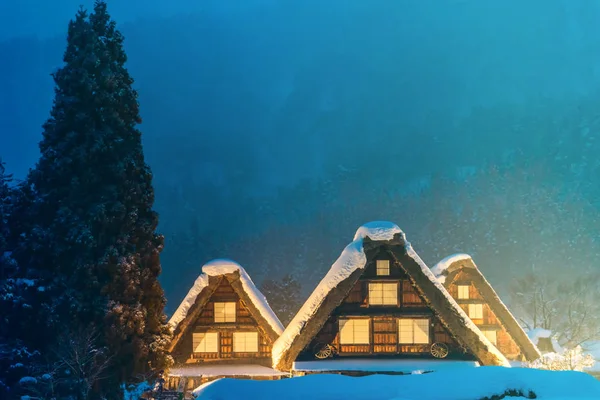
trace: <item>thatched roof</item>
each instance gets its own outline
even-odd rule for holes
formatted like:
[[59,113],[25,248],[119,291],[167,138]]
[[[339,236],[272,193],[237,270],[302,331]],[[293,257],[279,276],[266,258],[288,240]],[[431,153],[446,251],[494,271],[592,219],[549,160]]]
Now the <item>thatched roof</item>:
[[453,283],[461,271],[466,274],[496,316],[498,320],[512,338],[528,361],[533,361],[541,357],[539,350],[529,338],[523,329],[478,268],[470,256],[465,254],[458,254],[446,258],[431,269],[447,288]]
[[181,339],[198,318],[202,310],[222,281],[226,279],[246,306],[252,316],[260,327],[273,342],[283,333],[283,326],[270,307],[264,296],[256,287],[244,269],[238,264],[230,260],[213,260],[203,266],[202,272],[180,305],[171,318],[169,322],[173,330],[173,338],[168,350],[173,351]]
[[273,367],[280,370],[290,370],[297,357],[321,329],[331,314],[343,301],[362,274],[368,259],[372,259],[382,248],[389,253],[390,257],[401,266],[416,285],[421,294],[446,328],[456,337],[460,344],[472,352],[482,365],[494,365],[509,366],[508,361],[489,341],[473,323],[456,302],[439,282],[406,240],[405,234],[394,224],[387,222],[373,222],[365,225],[358,230],[353,242],[348,245],[340,256],[280,337],[273,346]]

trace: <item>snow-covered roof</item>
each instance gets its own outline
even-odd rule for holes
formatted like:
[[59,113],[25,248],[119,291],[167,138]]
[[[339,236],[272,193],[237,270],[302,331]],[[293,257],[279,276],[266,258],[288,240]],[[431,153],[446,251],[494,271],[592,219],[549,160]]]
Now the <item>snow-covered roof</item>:
[[485,300],[508,333],[519,347],[528,360],[532,361],[540,357],[540,354],[534,343],[527,336],[524,330],[498,295],[489,282],[481,272],[469,254],[460,253],[446,257],[430,269],[440,283],[446,287],[451,284],[447,279],[452,273],[460,268],[462,268],[470,274],[473,283]]
[[459,254],[454,254],[447,257],[443,259],[432,267],[431,270],[438,280],[443,284],[445,281],[445,273],[451,265],[457,262],[462,261],[471,260],[472,262],[472,258],[469,254],[457,253]]
[[332,266],[327,274],[321,281],[286,328],[284,332],[274,344],[272,349],[273,359],[273,366],[278,364],[284,352],[288,350],[296,336],[298,335],[306,323],[320,307],[328,293],[340,283],[349,277],[352,273],[358,269],[362,269],[366,266],[367,259],[363,249],[363,239],[372,235],[378,239],[375,240],[392,240],[395,234],[399,233],[403,234],[400,228],[396,225],[390,222],[382,221],[376,221],[365,224],[357,230],[353,241],[345,248],[340,256]]
[[179,367],[174,367],[169,370],[169,376],[176,377],[201,377],[236,376],[284,376],[288,373],[278,371],[268,367],[256,364],[219,364],[214,365],[186,365]]
[[503,366],[510,367],[508,360],[504,356],[485,336],[480,330],[472,321],[465,312],[449,293],[420,257],[414,250],[411,244],[407,241],[406,246],[408,255],[419,264],[423,272],[436,287],[446,298],[460,318],[466,328],[470,330],[478,336],[480,341],[484,343],[488,349],[488,351],[494,355],[497,359],[502,361]]
[[184,299],[170,319],[169,322],[173,330],[186,318],[189,310],[195,303],[197,298],[200,294],[209,284],[209,277],[215,277],[238,272],[240,276],[240,280],[245,291],[254,305],[261,315],[269,324],[274,331],[279,335],[283,332],[283,326],[269,305],[265,297],[257,288],[243,267],[234,261],[226,259],[217,259],[205,264],[202,268],[202,272],[196,280],[194,284]]
[[385,221],[376,221],[365,224],[357,230],[353,240],[345,249],[292,320],[278,340],[274,343],[272,351],[273,365],[277,367],[300,333],[309,320],[313,317],[329,293],[358,269],[364,269],[367,259],[363,247],[363,242],[365,238],[377,241],[388,241],[394,239],[395,234],[400,234],[405,244],[407,255],[418,264],[422,272],[443,295],[454,310],[454,314],[460,318],[462,325],[477,335],[479,341],[483,343],[500,364],[509,366],[508,361],[482,333],[461,308],[434,275],[406,240],[405,234],[396,224]]

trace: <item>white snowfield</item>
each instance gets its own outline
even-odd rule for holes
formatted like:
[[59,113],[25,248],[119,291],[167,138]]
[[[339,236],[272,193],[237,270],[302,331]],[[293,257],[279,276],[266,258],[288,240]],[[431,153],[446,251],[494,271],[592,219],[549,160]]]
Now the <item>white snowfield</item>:
[[184,366],[171,368],[169,371],[169,377],[188,376],[217,377],[220,376],[238,376],[261,377],[283,376],[290,375],[288,373],[277,371],[271,368],[255,364],[237,364],[217,365],[186,365]]
[[[374,221],[366,224],[357,229],[353,241],[344,249],[342,253],[290,323],[278,340],[274,344],[272,352],[273,356],[273,365],[276,366],[309,319],[320,307],[328,293],[340,283],[346,279],[357,269],[364,269],[367,259],[363,249],[363,238],[368,237],[372,240],[383,241],[393,239],[395,234],[401,234],[405,239],[405,234],[396,224],[386,221]],[[425,275],[445,296],[463,322],[465,326],[478,335],[480,339],[497,358],[502,361],[504,366],[510,367],[509,362],[481,332],[447,291],[432,272],[413,249],[410,243],[406,241],[406,249],[409,256],[418,263]]]
[[298,372],[307,371],[319,371],[323,372],[332,371],[357,371],[380,372],[393,372],[407,374],[421,373],[425,372],[438,371],[445,369],[470,368],[478,367],[479,363],[475,361],[449,360],[425,359],[345,359],[334,359],[314,361],[298,361],[294,363],[293,370]]
[[190,290],[169,321],[173,331],[181,321],[185,319],[189,310],[195,302],[198,296],[209,283],[209,276],[215,277],[239,271],[241,281],[244,289],[249,296],[252,302],[276,333],[279,335],[283,332],[283,326],[272,310],[263,294],[257,288],[243,267],[234,261],[226,259],[216,259],[204,265],[201,273]]
[[[509,389],[519,391],[526,396],[533,392],[538,400],[600,400],[600,382],[588,374],[570,371],[550,371],[522,368],[480,367],[449,369],[433,373],[396,376],[386,375],[374,375],[358,378],[341,375],[319,374],[274,381],[261,381],[226,379],[221,379],[202,385],[193,391],[193,395],[199,400],[226,400],[233,399],[256,400],[411,400],[477,400],[487,397],[504,395]],[[524,399],[520,396],[507,398]]]

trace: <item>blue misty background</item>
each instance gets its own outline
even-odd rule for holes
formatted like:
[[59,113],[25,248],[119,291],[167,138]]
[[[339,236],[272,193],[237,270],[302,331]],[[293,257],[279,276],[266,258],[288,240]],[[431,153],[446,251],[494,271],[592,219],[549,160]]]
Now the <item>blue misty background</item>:
[[[210,0],[196,1],[130,0],[109,2],[109,8],[125,36],[130,68],[140,95],[145,152],[154,173],[161,232],[166,235],[162,280],[172,311],[190,287],[202,263],[214,257],[232,257],[247,267],[255,281],[291,272],[301,280],[305,294],[312,290],[360,224],[377,218],[398,222],[428,265],[455,251],[470,252],[494,285],[505,291],[513,278],[533,269],[547,274],[578,273],[598,267],[599,189],[600,65],[600,2],[593,0],[496,0],[378,0]],[[50,74],[61,64],[67,24],[80,3],[91,7],[91,1],[3,0],[0,4],[0,155],[17,178],[22,178],[38,158],[37,144],[54,95]]]

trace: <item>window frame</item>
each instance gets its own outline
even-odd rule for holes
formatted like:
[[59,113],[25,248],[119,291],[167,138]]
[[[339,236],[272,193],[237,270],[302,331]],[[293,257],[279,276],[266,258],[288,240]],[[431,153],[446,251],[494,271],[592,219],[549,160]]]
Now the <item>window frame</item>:
[[[495,346],[497,346],[497,330],[493,329],[484,329],[480,331],[482,332],[482,334]],[[489,333],[493,333],[493,340],[489,337],[488,336]]]
[[[220,302],[213,302],[213,319],[214,323],[222,324],[223,323],[235,323],[237,320],[237,301],[222,301]],[[217,309],[217,305],[223,304],[223,312],[222,319],[224,320],[218,320]],[[228,320],[227,307],[228,304],[233,304],[233,319],[229,318]],[[219,319],[222,317],[219,314]],[[231,315],[228,316],[231,317]]]
[[[218,332],[193,332],[192,335],[192,353],[208,353],[212,354],[219,353],[220,343],[220,336]],[[216,337],[215,344],[216,347],[214,351],[206,350],[206,342],[205,340],[208,335],[213,335]],[[197,351],[197,346],[194,345],[196,337],[194,336],[201,335],[202,335],[204,339],[200,342],[205,341],[204,346],[205,351]]]
[[[375,265],[376,272],[376,276],[390,276],[391,264],[390,260],[387,260],[384,259],[380,260],[376,260],[376,267]],[[387,263],[382,267],[380,267],[380,263]],[[380,271],[385,271],[385,273],[380,273]]]
[[[479,319],[483,320],[484,319],[484,315],[483,304],[481,303],[470,303],[472,304],[468,304],[468,315],[470,319]],[[481,315],[479,316],[474,316],[472,315],[472,310],[478,310],[480,309],[481,311]],[[473,312],[474,315],[476,313],[474,312]]]
[[[426,317],[410,317],[406,318],[402,317],[403,318],[397,318],[398,332],[398,345],[424,345],[432,343],[431,319]],[[415,321],[424,321],[427,328],[426,332],[421,328],[420,332],[426,333],[427,337],[427,341],[419,341],[417,342],[415,338],[416,334],[416,328],[418,325]],[[411,321],[411,341],[403,341],[402,328],[403,326],[402,321]]]
[[[471,298],[470,295],[470,285],[459,284],[458,286],[457,284],[457,299],[460,300],[468,300]],[[466,289],[466,297],[464,296],[464,292]],[[460,295],[462,294],[463,296]]]
[[[232,353],[258,353],[260,350],[260,345],[259,341],[260,339],[259,335],[257,331],[234,331],[232,337]],[[240,350],[236,349],[236,336],[241,334],[246,335],[251,335],[256,336],[256,350],[247,350],[248,341],[247,336],[244,336],[244,349]],[[255,344],[252,341],[251,344]]]
[[[340,345],[371,345],[371,333],[372,329],[371,324],[371,318],[359,318],[346,317],[338,319],[338,327],[339,341]],[[356,334],[356,322],[361,322],[366,324],[366,342],[357,342],[355,338]],[[348,322],[352,323],[352,341],[344,341],[343,333],[343,329]],[[343,326],[342,323],[343,321],[345,321]]]
[[[393,281],[394,282],[384,281],[369,281],[367,287],[367,297],[369,306],[400,306],[399,293],[399,282]],[[372,299],[376,298],[375,296],[371,296],[371,293],[376,291],[371,289],[372,284],[375,288],[378,284],[381,288],[381,303],[377,302],[373,302]],[[394,302],[385,302],[386,300],[391,301],[389,297],[386,298],[385,294],[386,292],[385,288],[387,285],[388,287],[395,286],[395,298]]]

